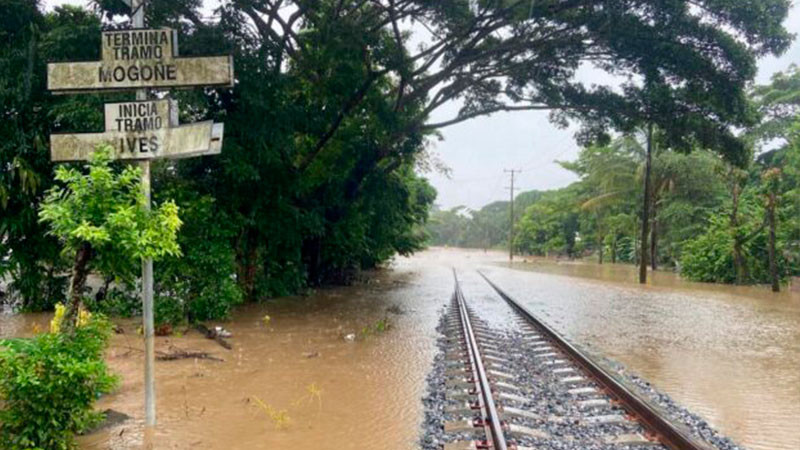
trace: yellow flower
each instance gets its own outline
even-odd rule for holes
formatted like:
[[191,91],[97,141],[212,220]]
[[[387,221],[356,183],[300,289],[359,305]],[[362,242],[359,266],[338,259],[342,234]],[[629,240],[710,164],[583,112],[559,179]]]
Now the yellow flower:
[[66,311],[66,307],[60,303],[55,304],[55,313],[53,318],[50,323],[50,333],[58,333],[61,331],[61,327]]
[[80,310],[77,322],[77,327],[81,327],[86,325],[90,323],[91,318],[91,314],[89,311],[85,310]]

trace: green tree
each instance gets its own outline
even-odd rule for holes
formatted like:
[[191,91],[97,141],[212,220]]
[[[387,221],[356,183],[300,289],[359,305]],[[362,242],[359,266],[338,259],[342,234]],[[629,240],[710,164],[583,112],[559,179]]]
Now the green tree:
[[427,225],[428,233],[430,237],[430,244],[440,246],[453,246],[457,247],[466,246],[470,246],[465,241],[463,234],[465,230],[469,228],[470,219],[466,213],[466,207],[462,206],[458,206],[447,210],[442,210],[435,206],[431,214],[430,220]]
[[[704,232],[709,216],[719,211],[728,196],[723,175],[725,169],[722,161],[715,155],[706,151],[697,150],[689,154],[682,154],[674,152],[663,152],[658,155],[654,166],[656,183],[653,220],[652,243],[659,242],[659,246],[652,245],[652,255],[664,264],[674,265],[680,258],[684,242]],[[663,249],[660,254],[658,248]]]
[[73,259],[65,323],[73,327],[83,306],[83,290],[89,272],[93,268],[105,274],[127,279],[133,276],[134,263],[145,258],[161,259],[166,256],[176,256],[181,253],[177,241],[177,233],[181,225],[177,206],[170,200],[148,210],[141,184],[141,170],[130,165],[117,173],[111,166],[111,147],[101,147],[94,152],[87,175],[76,169],[60,166],[56,169],[55,180],[62,184],[51,187],[40,209],[40,220],[48,225],[49,232],[63,242],[64,252]]
[[780,276],[778,268],[776,243],[777,235],[778,220],[776,211],[779,206],[779,196],[782,175],[780,169],[773,168],[765,171],[762,175],[762,180],[764,188],[766,219],[768,226],[768,258],[771,287],[773,292],[780,292]]
[[578,235],[578,202],[576,192],[576,184],[559,190],[546,192],[535,202],[526,208],[524,213],[517,226],[518,231],[515,238],[514,246],[520,251],[525,253],[549,256],[554,253],[571,257],[576,256],[576,239]]
[[760,160],[770,160],[791,143],[792,137],[792,129],[800,112],[800,67],[792,64],[787,71],[774,74],[769,84],[755,86],[750,93],[751,100],[757,108],[762,117],[758,124],[748,130],[748,137],[753,140],[759,149],[773,147],[760,156]]
[[52,61],[96,59],[99,55],[101,21],[91,14],[75,7],[58,7],[46,16],[40,11],[40,1],[18,0],[0,0],[3,19],[0,23],[0,113],[4,119],[0,123],[0,239],[0,278],[11,277],[12,295],[20,297],[22,308],[28,310],[47,309],[60,300],[64,290],[64,279],[59,275],[65,267],[57,240],[46,234],[46,228],[38,222],[38,206],[52,183],[52,167],[49,156],[48,135],[55,131],[79,130],[102,124],[101,102],[97,96],[82,96],[75,98],[50,96],[46,90],[46,63]]
[[[234,306],[242,302],[244,296],[232,275],[235,271],[235,253],[230,244],[235,237],[236,227],[224,214],[210,196],[201,196],[175,182],[159,189],[157,198],[171,198],[178,206],[183,224],[177,238],[182,254],[170,255],[157,262],[154,267],[156,303],[155,319],[157,325],[184,322],[194,322],[227,318]],[[139,311],[140,299],[136,298],[128,311]]]

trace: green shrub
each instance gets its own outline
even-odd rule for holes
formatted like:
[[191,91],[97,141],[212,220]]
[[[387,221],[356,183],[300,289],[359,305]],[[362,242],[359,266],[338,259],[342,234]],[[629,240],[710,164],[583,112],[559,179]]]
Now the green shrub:
[[232,221],[219,210],[212,198],[175,189],[166,193],[175,197],[180,206],[185,222],[178,239],[183,252],[182,257],[169,257],[157,263],[155,270],[156,278],[155,319],[158,324],[175,324],[186,321],[195,322],[228,318],[233,307],[242,302],[242,293],[234,278],[235,268],[235,256],[233,242],[235,238],[235,231],[230,225]]
[[139,287],[132,283],[121,283],[120,285],[110,287],[105,294],[105,296],[99,299],[94,296],[85,296],[83,301],[85,306],[89,311],[101,313],[109,317],[140,317],[142,313],[142,302]]
[[[734,239],[732,234],[729,230],[728,218],[723,215],[710,217],[706,231],[693,239],[687,241],[682,250],[681,263],[681,275],[693,281],[725,283],[736,283],[736,271],[734,263]],[[747,274],[743,282],[749,284],[768,283],[770,279],[767,250],[767,230],[763,230],[742,245],[742,256]],[[779,241],[777,247],[777,263],[779,275],[784,279],[790,264],[784,256],[783,247],[783,242]],[[743,228],[742,234],[748,234],[754,230],[755,224]]]
[[55,333],[45,333],[29,339],[0,340],[0,446],[4,449],[37,449],[58,450],[75,448],[74,436],[98,424],[103,419],[102,414],[93,411],[93,404],[100,395],[108,392],[117,384],[117,378],[109,374],[103,356],[111,335],[111,325],[103,316],[94,316],[85,324],[76,328],[73,334]]
[[733,259],[733,237],[727,229],[726,218],[711,217],[706,232],[686,242],[682,251],[681,266],[681,274],[692,281],[733,283],[737,279]]

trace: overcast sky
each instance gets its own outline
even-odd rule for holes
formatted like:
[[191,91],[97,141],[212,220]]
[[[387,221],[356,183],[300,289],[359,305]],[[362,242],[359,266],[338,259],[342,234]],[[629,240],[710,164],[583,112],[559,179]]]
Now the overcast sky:
[[[508,198],[509,175],[503,169],[519,169],[523,171],[516,177],[515,186],[522,191],[534,189],[544,190],[562,187],[576,180],[575,176],[555,163],[556,160],[571,160],[577,158],[578,148],[573,139],[574,129],[560,130],[548,122],[548,112],[523,112],[499,113],[489,117],[477,118],[442,130],[443,141],[432,142],[431,150],[451,171],[449,178],[437,173],[426,174],[439,192],[437,202],[443,209],[461,205],[476,209],[490,202]],[[769,57],[759,61],[758,83],[766,83],[775,72],[785,70],[793,63],[800,64],[800,41],[796,41],[788,51],[779,58]],[[790,32],[800,34],[800,6],[795,2],[786,24]],[[433,115],[432,122],[453,117],[457,111],[456,106],[438,109]],[[87,0],[44,0],[49,9],[54,5],[65,3],[87,5]]]

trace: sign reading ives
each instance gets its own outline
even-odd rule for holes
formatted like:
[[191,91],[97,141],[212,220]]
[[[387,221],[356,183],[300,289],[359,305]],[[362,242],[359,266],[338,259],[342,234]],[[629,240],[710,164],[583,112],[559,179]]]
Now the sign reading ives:
[[181,158],[200,155],[219,154],[222,146],[223,124],[207,121],[178,126],[178,111],[177,102],[173,100],[148,100],[105,104],[105,133],[51,134],[51,159],[56,162],[88,160],[98,145],[107,144],[114,148],[114,159],[130,159]]
[[197,86],[233,86],[233,67],[232,56],[217,56],[181,58],[177,57],[177,35],[173,29],[136,29],[107,31],[102,33],[102,60],[98,62],[48,63],[48,89],[56,93],[67,93],[101,89],[106,90],[128,90],[142,88],[173,88]]

